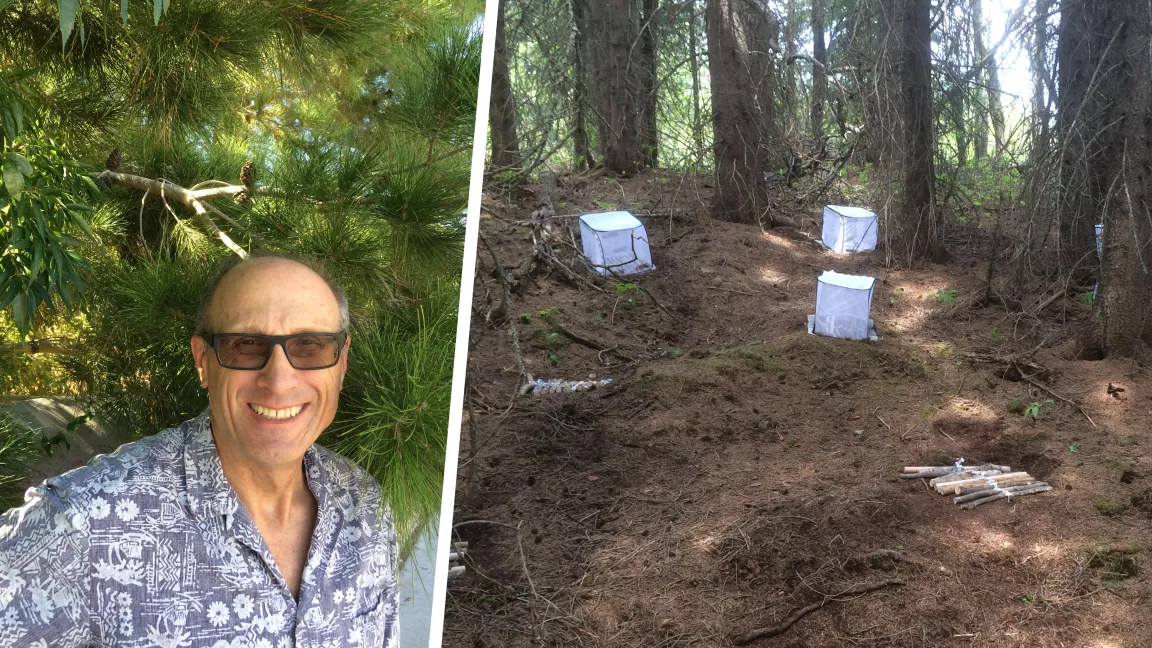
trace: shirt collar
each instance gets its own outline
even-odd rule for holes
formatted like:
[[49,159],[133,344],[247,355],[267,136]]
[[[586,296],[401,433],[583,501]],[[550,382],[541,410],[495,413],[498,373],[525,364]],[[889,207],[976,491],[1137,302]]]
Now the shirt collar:
[[[209,409],[205,409],[199,416],[183,424],[185,431],[185,469],[189,509],[195,516],[233,515],[240,506],[238,497],[224,475],[217,448],[211,430]],[[328,472],[314,443],[305,453],[303,464],[307,484],[316,498],[319,510],[323,510],[327,497],[326,488]]]

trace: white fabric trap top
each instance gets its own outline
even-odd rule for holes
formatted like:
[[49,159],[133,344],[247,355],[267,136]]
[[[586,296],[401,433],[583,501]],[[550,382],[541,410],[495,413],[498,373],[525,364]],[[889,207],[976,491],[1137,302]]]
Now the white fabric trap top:
[[610,212],[581,215],[580,227],[583,252],[592,269],[603,275],[609,275],[614,271],[623,275],[640,273],[655,269],[652,261],[650,247],[643,224],[627,211]]
[[831,337],[859,340],[868,339],[877,340],[873,323],[869,316],[871,302],[875,279],[871,277],[840,274],[833,271],[826,271],[818,278],[816,302],[816,313],[809,317],[809,328],[810,332]]
[[825,247],[838,253],[872,251],[877,245],[878,221],[876,214],[863,208],[840,206],[826,206],[824,210],[822,237],[822,242]]

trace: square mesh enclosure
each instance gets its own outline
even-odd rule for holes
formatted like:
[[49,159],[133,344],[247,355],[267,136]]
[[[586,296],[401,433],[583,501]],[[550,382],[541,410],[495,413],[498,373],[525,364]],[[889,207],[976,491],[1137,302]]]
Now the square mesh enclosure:
[[869,316],[875,278],[870,277],[840,274],[833,271],[825,271],[818,279],[816,303],[816,312],[813,319],[813,332],[825,336],[858,340],[870,339],[871,320]]
[[876,214],[863,208],[840,206],[826,206],[824,212],[822,235],[822,241],[825,247],[837,253],[870,251],[876,248],[878,231],[878,220]]
[[593,270],[603,275],[610,275],[612,270],[623,275],[640,273],[656,269],[652,262],[650,248],[645,229],[642,223],[626,210],[585,215],[580,216],[580,227],[583,252]]

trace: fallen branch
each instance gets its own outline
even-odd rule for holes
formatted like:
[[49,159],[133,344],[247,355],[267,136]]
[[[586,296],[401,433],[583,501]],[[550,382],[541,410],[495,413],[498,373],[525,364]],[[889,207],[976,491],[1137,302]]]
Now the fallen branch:
[[1077,403],[1060,395],[1050,388],[1043,384],[1035,380],[1029,375],[1021,373],[1021,378],[1030,384],[1046,392],[1064,402],[1072,406],[1083,415],[1094,428],[1097,428],[1096,424],[1083,408]]
[[556,331],[576,343],[598,352],[610,352],[616,355],[626,362],[632,362],[631,358],[620,353],[614,349],[606,346],[598,342],[585,338],[574,333],[561,324],[557,323],[553,325]]
[[901,580],[889,580],[869,585],[860,585],[854,586],[834,596],[826,596],[820,601],[800,609],[778,626],[759,628],[733,638],[733,642],[737,645],[744,645],[760,639],[774,637],[784,633],[793,625],[808,614],[823,607],[830,602],[841,600],[837,597],[860,595],[889,587],[905,585]]

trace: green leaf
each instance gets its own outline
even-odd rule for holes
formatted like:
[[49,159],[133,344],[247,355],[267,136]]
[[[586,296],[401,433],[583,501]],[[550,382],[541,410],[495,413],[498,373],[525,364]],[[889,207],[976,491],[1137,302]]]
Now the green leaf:
[[28,307],[29,295],[25,294],[18,294],[16,298],[12,303],[13,313],[13,320],[22,338],[27,336],[28,331],[30,327],[30,312]]
[[29,274],[33,277],[35,277],[39,274],[43,261],[43,247],[37,246],[34,251],[32,263],[29,270]]
[[153,0],[154,8],[154,24],[159,25],[160,20],[163,14],[165,6],[162,0]]
[[59,15],[62,38],[62,48],[66,45],[73,30],[79,10],[79,0],[58,0]]
[[13,200],[18,200],[22,193],[24,185],[24,176],[15,166],[9,165],[5,165],[2,173],[3,183]]
[[12,4],[13,4],[14,0],[0,0],[0,10],[6,9],[6,8]]
[[14,152],[9,152],[7,155],[8,160],[13,163],[20,172],[25,176],[31,176],[33,173],[33,168],[26,158],[21,155]]

